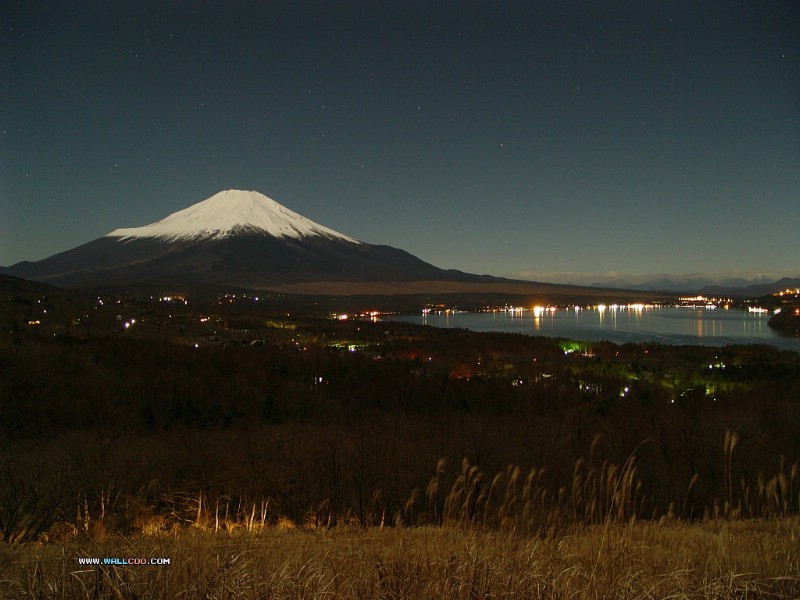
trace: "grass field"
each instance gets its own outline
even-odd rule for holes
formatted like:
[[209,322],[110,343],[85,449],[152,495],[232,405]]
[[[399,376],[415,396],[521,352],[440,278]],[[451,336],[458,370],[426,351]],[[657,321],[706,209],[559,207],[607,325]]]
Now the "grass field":
[[[791,598],[800,597],[800,519],[795,517],[767,520],[613,523],[577,528],[555,536],[539,537],[474,527],[354,528],[310,529],[276,526],[249,532],[244,528],[224,532],[188,527],[156,535],[112,536],[96,539],[75,537],[62,544],[11,544],[0,546],[0,596],[10,598],[481,598]],[[78,557],[169,557],[169,566],[88,566],[79,564]]]

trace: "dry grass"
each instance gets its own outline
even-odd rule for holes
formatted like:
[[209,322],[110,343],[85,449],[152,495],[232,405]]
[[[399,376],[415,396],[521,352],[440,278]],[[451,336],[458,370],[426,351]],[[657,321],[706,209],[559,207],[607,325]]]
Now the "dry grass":
[[[736,482],[731,472],[738,436],[727,432],[723,444],[724,494],[706,507],[703,521],[682,520],[671,507],[665,514],[651,511],[640,480],[635,452],[620,466],[591,456],[574,464],[571,485],[549,486],[544,468],[525,472],[513,465],[491,477],[465,459],[456,471],[440,460],[426,488],[414,490],[402,510],[393,516],[375,513],[363,528],[352,514],[336,515],[325,501],[297,523],[274,511],[271,501],[210,497],[204,493],[173,492],[162,494],[160,511],[143,501],[131,501],[126,529],[108,512],[123,501],[109,492],[94,512],[84,496],[74,521],[57,521],[37,541],[0,544],[0,598],[441,598],[800,598],[800,482],[797,463],[786,465],[773,478]],[[85,558],[169,558],[170,565],[85,565],[78,559]]]
[[[391,281],[367,282],[345,281],[307,282],[273,285],[265,285],[261,289],[274,292],[305,295],[335,295],[339,296],[358,295],[453,294],[502,294],[550,298],[557,297],[604,298],[619,296],[619,290],[600,288],[591,288],[563,285],[546,284],[516,280],[507,280],[484,282],[472,282],[432,280],[428,281]],[[645,299],[659,298],[657,294],[646,292],[626,292],[625,297]]]
[[[156,536],[115,537],[98,540],[74,538],[63,545],[22,544],[0,546],[0,596],[13,598],[520,598],[794,598],[800,594],[800,519],[794,517],[769,520],[615,524],[577,528],[562,535],[542,538],[506,532],[454,527],[293,529],[271,527],[249,533],[243,528],[229,532],[186,528]],[[77,557],[170,557],[170,566],[126,566],[89,567],[77,565]]]

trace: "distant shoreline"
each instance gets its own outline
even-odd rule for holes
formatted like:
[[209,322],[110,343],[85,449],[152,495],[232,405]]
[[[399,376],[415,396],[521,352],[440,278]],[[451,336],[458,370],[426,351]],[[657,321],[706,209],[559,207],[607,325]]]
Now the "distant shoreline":
[[450,294],[496,294],[516,296],[528,296],[540,298],[548,297],[556,299],[574,298],[634,299],[651,300],[675,297],[668,294],[606,288],[597,288],[510,280],[491,282],[469,282],[430,280],[421,281],[330,281],[290,283],[264,286],[262,290],[289,294],[306,295],[339,295],[346,296],[379,295],[388,296],[401,295]]

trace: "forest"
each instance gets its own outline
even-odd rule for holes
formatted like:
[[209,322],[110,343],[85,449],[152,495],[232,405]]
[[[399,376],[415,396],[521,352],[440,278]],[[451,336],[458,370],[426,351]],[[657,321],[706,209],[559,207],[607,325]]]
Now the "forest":
[[388,300],[349,298],[295,298],[234,293],[198,298],[182,295],[84,294],[0,277],[0,597],[19,598],[490,598],[792,598],[800,595],[800,474],[800,355],[766,346],[709,347],[610,344],[413,326],[387,320]]
[[197,303],[181,297],[137,299],[93,296],[39,290],[7,290],[0,319],[0,539],[5,544],[60,544],[133,535],[174,535],[192,528],[216,532],[286,528],[336,529],[342,527],[403,529],[453,525],[551,539],[592,525],[790,518],[800,514],[800,355],[763,346],[675,347],[650,344],[623,345],[419,327],[386,321],[373,314],[343,318],[228,297]]

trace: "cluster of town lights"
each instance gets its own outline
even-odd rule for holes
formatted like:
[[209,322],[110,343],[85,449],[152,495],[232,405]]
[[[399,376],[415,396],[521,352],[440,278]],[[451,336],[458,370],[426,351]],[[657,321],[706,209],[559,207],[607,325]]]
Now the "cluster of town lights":
[[[535,319],[564,310],[578,312],[585,310],[594,310],[600,313],[622,311],[633,311],[638,313],[648,310],[655,310],[672,306],[678,308],[698,308],[710,310],[719,308],[730,309],[733,302],[730,298],[711,298],[703,296],[679,297],[679,304],[655,304],[645,303],[609,304],[601,303],[594,305],[582,306],[578,305],[570,306],[537,305],[529,308],[522,306],[507,305],[500,307],[484,308],[478,312],[504,313],[514,317],[520,317],[530,312]],[[435,308],[427,307],[422,309],[422,315],[438,314],[451,315],[465,311],[453,308]],[[752,313],[770,313],[769,309],[751,306],[747,310]],[[781,311],[777,308],[775,314]],[[792,291],[787,289],[787,293]]]
[[336,320],[345,321],[352,318],[361,319],[368,319],[374,322],[377,322],[383,314],[391,314],[389,313],[382,313],[379,311],[373,310],[352,314],[344,313],[334,314],[330,316]]
[[[552,314],[560,310],[573,310],[577,313],[585,308],[577,305],[571,307],[543,306],[536,305],[531,309],[518,306],[505,306],[501,311],[514,316],[520,316],[529,311],[532,312],[534,318],[539,318],[547,314]],[[630,310],[638,312],[645,310],[658,308],[658,305],[638,303],[605,305],[601,303],[595,306],[586,307],[586,309],[593,309],[599,312],[625,310]],[[422,314],[428,314],[431,310],[425,309]]]

